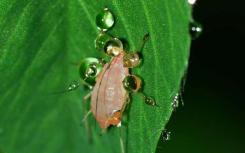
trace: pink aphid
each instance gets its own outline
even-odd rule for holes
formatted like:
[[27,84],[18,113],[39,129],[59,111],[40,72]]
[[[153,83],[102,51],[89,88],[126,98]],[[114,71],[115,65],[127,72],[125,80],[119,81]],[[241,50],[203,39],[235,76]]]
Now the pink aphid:
[[[128,100],[129,96],[129,95],[128,91],[124,88],[123,81],[125,77],[129,75],[129,69],[128,67],[124,67],[124,63],[123,60],[125,53],[124,51],[120,51],[119,55],[112,57],[111,61],[103,66],[103,68],[96,80],[96,83],[93,89],[91,97],[91,110],[94,116],[102,129],[104,129],[111,125],[121,126],[120,125],[121,121],[121,117]],[[118,48],[113,48],[116,49],[120,49]]]

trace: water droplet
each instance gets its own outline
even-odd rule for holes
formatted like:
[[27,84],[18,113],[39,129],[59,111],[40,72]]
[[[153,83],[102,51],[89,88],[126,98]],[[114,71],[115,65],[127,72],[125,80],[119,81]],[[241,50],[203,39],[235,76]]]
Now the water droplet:
[[101,34],[96,38],[95,43],[95,45],[96,49],[100,51],[104,51],[107,55],[112,56],[117,56],[123,49],[123,45],[121,41],[117,38],[115,38],[107,34]]
[[95,63],[91,63],[93,64],[89,64],[88,68],[86,70],[85,74],[86,78],[93,77],[95,77],[97,73],[97,68]]
[[145,103],[152,106],[156,106],[156,102],[155,101],[152,97],[146,96],[144,96]]
[[123,53],[123,45],[121,41],[117,38],[114,38],[106,43],[106,54],[110,56],[115,56],[119,55],[122,51]]
[[85,58],[81,63],[79,71],[80,75],[81,78],[86,82],[91,85],[94,85],[95,84],[95,80],[98,74],[99,74],[103,67],[103,65],[99,59],[95,58]]
[[141,86],[141,79],[133,75],[129,75],[125,77],[123,81],[124,88],[128,91],[131,92],[135,92],[139,90]]
[[188,0],[188,2],[190,5],[194,5],[196,2],[196,0]]
[[176,110],[178,108],[179,104],[179,93],[177,93],[174,97],[172,103],[171,103],[173,111],[174,110]]
[[169,141],[170,139],[171,132],[170,132],[165,129],[165,130],[162,131],[161,136],[163,141]]
[[95,48],[99,51],[106,51],[106,43],[112,39],[113,39],[113,37],[107,34],[102,33],[100,34],[99,35],[96,39],[95,42]]
[[138,66],[140,63],[140,58],[138,53],[127,53],[129,54],[124,55],[123,61],[124,67],[132,68]]
[[108,8],[104,8],[104,10],[97,15],[96,18],[96,24],[99,30],[106,31],[111,28],[114,24],[114,17],[110,10]]
[[191,22],[189,26],[190,30],[189,31],[192,38],[193,39],[197,39],[201,34],[203,30],[202,25],[200,23],[196,22]]

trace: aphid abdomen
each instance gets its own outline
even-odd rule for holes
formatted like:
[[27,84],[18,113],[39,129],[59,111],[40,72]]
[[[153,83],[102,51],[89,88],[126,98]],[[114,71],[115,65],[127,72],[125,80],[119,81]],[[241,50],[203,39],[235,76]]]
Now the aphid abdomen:
[[121,54],[117,56],[112,58],[110,64],[105,64],[103,68],[103,69],[98,77],[94,88],[92,92],[91,103],[91,109],[96,119],[100,125],[101,128],[106,128],[111,125],[116,125],[120,123],[120,119],[118,115],[115,116],[115,112],[121,111],[120,112],[122,113],[124,109],[128,97],[128,93],[124,88],[122,83],[124,78],[129,74],[129,70],[123,66],[123,59],[124,53],[121,53]]

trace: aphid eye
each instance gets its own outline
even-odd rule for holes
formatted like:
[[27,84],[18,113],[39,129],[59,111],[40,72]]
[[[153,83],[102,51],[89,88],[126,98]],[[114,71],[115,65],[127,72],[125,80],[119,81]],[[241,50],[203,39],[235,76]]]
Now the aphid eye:
[[137,92],[141,87],[141,79],[138,77],[133,75],[129,75],[125,77],[123,81],[123,85],[126,90],[130,92]]
[[137,66],[141,63],[140,58],[138,53],[127,53],[129,54],[125,54],[123,58],[123,61],[124,67],[132,68]]
[[119,53],[123,51],[123,45],[121,41],[117,38],[115,38],[107,34],[101,33],[103,34],[101,34],[96,38],[95,42],[95,46],[97,50],[105,52],[107,55],[111,56],[115,56],[119,55]]
[[88,58],[84,59],[81,63],[79,71],[80,73],[80,77],[86,82],[92,85],[96,84],[95,83],[95,80],[97,76],[102,69],[103,65],[101,64],[100,60],[99,60],[96,58]]

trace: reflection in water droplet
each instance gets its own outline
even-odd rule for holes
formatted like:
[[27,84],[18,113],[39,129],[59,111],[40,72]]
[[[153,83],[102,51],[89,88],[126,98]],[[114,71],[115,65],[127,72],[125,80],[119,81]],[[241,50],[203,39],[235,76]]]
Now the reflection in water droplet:
[[114,24],[114,17],[110,10],[108,8],[104,8],[104,10],[97,15],[96,18],[96,24],[98,28],[99,29],[103,31],[106,31],[111,28]]
[[170,132],[165,129],[165,130],[162,131],[161,136],[163,141],[169,141],[170,139],[171,132]]
[[97,68],[95,63],[91,63],[93,64],[89,64],[88,68],[86,70],[85,74],[86,78],[93,77],[95,77],[97,73]]
[[126,90],[130,92],[136,92],[140,89],[141,85],[141,79],[140,79],[134,75],[129,75],[125,77],[123,81],[123,85]]
[[95,58],[85,58],[81,63],[79,71],[80,75],[81,78],[86,82],[91,85],[94,85],[95,83],[95,79],[102,69],[103,67],[103,65],[99,59]]
[[121,41],[117,38],[114,38],[112,39],[106,43],[105,47],[106,49],[106,54],[110,56],[116,56],[120,54],[123,50],[123,45]]
[[107,55],[112,56],[116,56],[122,51],[123,47],[123,45],[121,41],[117,38],[111,36],[107,34],[101,33],[103,34],[101,34],[96,38],[95,43],[95,47],[97,50],[105,52]]
[[190,34],[192,38],[193,39],[197,39],[201,34],[203,30],[202,25],[200,23],[196,22],[191,22],[189,26],[190,29],[189,30]]
[[188,2],[190,5],[194,5],[196,2],[196,0],[188,0]]

